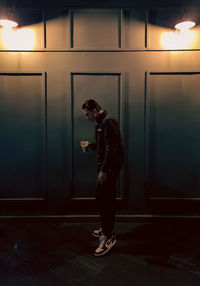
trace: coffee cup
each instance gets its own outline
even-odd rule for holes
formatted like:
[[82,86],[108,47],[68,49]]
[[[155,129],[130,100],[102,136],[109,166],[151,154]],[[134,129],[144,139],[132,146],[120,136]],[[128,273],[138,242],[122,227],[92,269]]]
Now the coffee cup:
[[82,147],[82,150],[84,153],[88,151],[87,148],[88,147]]
[[83,153],[88,152],[88,141],[81,141],[81,143],[82,151],[85,152]]

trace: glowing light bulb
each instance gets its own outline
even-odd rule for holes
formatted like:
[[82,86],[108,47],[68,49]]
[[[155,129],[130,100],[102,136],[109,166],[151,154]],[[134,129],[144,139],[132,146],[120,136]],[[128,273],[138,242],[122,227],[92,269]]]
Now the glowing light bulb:
[[196,23],[192,21],[184,21],[175,25],[175,28],[181,31],[185,31],[190,29],[196,25]]
[[5,20],[7,19],[0,19],[0,25],[7,29],[12,29],[13,27],[17,27],[18,25],[18,23],[14,21],[8,20],[9,19]]

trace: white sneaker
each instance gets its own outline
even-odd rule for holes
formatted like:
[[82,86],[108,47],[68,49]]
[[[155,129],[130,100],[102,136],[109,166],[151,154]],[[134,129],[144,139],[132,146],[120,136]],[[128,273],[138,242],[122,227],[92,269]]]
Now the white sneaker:
[[99,238],[103,233],[102,232],[102,228],[95,230],[92,232],[92,236]]
[[[102,235],[103,235],[102,228],[98,228],[100,229],[95,230],[92,232],[92,236],[98,238]],[[115,235],[114,231],[112,231],[112,235]]]
[[114,234],[111,236],[112,237],[108,239],[105,235],[101,235],[99,239],[100,239],[100,243],[98,248],[95,250],[94,255],[97,256],[102,256],[106,254],[116,243],[116,238]]

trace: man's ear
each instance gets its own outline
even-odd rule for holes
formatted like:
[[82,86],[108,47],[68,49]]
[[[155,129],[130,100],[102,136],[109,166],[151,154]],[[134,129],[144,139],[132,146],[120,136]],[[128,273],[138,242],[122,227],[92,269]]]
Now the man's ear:
[[95,107],[92,111],[93,114],[97,114],[97,109]]

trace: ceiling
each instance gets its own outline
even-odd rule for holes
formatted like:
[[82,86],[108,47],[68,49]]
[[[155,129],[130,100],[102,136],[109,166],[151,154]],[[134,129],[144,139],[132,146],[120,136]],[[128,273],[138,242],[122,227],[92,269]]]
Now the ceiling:
[[11,3],[18,7],[35,7],[58,6],[65,6],[78,7],[76,6],[86,7],[90,6],[91,7],[129,7],[134,6],[157,7],[178,7],[182,6],[187,7],[196,6],[200,6],[200,1],[198,0],[189,0],[191,1],[183,0],[164,0],[166,1],[160,0],[81,0],[32,0],[26,1],[28,0],[14,0],[12,1],[6,0],[2,1],[0,1],[0,3],[4,3],[6,2],[10,4]]

